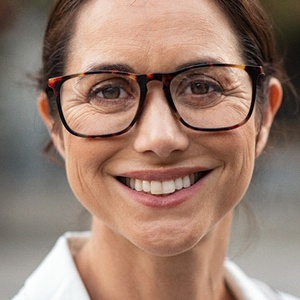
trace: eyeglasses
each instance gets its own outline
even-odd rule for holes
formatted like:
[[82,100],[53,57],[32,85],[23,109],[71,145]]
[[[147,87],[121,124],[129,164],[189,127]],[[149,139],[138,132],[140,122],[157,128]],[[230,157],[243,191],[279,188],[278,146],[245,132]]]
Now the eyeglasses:
[[75,136],[92,138],[101,137],[109,137],[123,134],[133,126],[142,114],[147,94],[147,84],[152,81],[162,81],[162,91],[171,110],[178,120],[187,127],[199,131],[220,131],[231,130],[241,126],[247,122],[251,116],[254,109],[258,78],[263,74],[262,66],[251,66],[228,64],[202,64],[192,66],[170,73],[157,73],[140,75],[113,70],[101,70],[58,77],[49,79],[48,84],[55,94],[58,110],[62,123],[69,132]]

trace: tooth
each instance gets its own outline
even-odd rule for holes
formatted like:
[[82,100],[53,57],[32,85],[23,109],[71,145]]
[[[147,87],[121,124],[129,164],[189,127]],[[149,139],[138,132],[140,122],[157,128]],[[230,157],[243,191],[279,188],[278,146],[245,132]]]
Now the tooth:
[[183,183],[182,178],[177,178],[175,181],[175,186],[176,190],[181,190],[183,187]]
[[147,193],[151,192],[151,185],[149,181],[143,181],[142,183],[142,187],[143,191]]
[[151,194],[157,195],[162,194],[162,183],[158,181],[151,181]]
[[167,194],[174,193],[175,191],[175,184],[174,180],[169,180],[171,181],[166,181],[162,183],[162,186],[163,194]]
[[176,178],[175,180],[163,181],[164,182],[156,181],[151,181],[128,178],[124,179],[124,183],[129,187],[139,192],[152,193],[150,194],[156,195],[169,194],[173,193],[177,190],[181,190],[183,188],[187,188],[194,184],[194,183],[198,181],[202,174],[198,173],[193,174],[184,176],[183,178]]
[[142,181],[138,179],[135,180],[135,185],[134,189],[137,191],[139,191],[139,192],[143,190],[142,183]]
[[184,177],[183,180],[183,187],[186,188],[190,187],[191,185],[191,181],[189,176],[188,175]]
[[131,178],[130,181],[130,185],[131,189],[134,189],[135,187],[135,179]]

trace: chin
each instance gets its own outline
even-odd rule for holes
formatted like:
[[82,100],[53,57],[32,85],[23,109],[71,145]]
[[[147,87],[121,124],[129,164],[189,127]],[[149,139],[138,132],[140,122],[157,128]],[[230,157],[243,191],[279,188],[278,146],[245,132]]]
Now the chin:
[[144,252],[150,255],[162,257],[170,257],[179,255],[187,252],[193,249],[196,245],[200,243],[203,235],[201,233],[195,234],[196,232],[194,229],[191,233],[185,232],[178,232],[174,229],[172,230],[167,230],[159,233],[153,232],[145,234],[145,232],[142,233],[140,238],[132,239],[131,238],[131,242],[138,248]]

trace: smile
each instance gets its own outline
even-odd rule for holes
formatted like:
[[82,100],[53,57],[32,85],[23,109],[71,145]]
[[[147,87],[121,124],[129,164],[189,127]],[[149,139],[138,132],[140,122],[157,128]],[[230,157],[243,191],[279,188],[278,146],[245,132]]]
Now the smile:
[[123,177],[118,178],[120,182],[121,182],[131,189],[136,191],[158,196],[168,195],[180,190],[188,188],[193,185],[206,175],[208,174],[208,171],[202,171],[204,172],[199,172],[188,175],[171,180],[161,181],[157,181],[155,180],[151,181],[131,178]]

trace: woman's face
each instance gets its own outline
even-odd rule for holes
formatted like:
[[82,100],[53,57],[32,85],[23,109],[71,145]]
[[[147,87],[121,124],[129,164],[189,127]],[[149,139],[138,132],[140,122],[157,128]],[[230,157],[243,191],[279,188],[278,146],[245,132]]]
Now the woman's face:
[[[159,83],[151,82],[148,87],[148,93],[143,113],[141,117],[130,131],[121,136],[104,139],[86,139],[73,136],[63,128],[60,150],[65,160],[68,179],[72,189],[79,200],[92,214],[97,221],[102,223],[114,233],[149,253],[161,255],[171,255],[181,253],[193,247],[217,225],[222,218],[229,214],[240,201],[248,186],[254,167],[256,130],[254,116],[243,126],[232,131],[215,133],[197,132],[187,128],[178,121],[169,108]],[[236,36],[230,23],[213,1],[206,0],[190,1],[164,1],[152,0],[146,1],[106,0],[98,1],[92,0],[85,5],[79,15],[71,42],[66,67],[66,74],[79,73],[102,65],[126,65],[136,73],[171,72],[189,64],[219,61],[225,63],[243,64]],[[189,187],[167,195],[161,195],[160,186],[160,182],[167,190],[175,179],[187,177],[191,178],[197,173],[201,178]],[[154,195],[136,190],[126,185],[120,178],[128,178],[138,186],[141,180],[146,187],[152,185]]]

